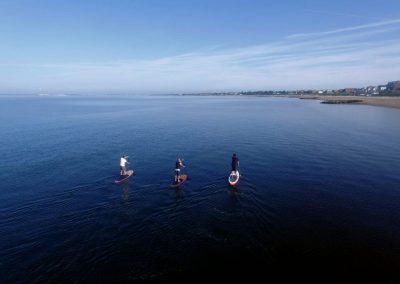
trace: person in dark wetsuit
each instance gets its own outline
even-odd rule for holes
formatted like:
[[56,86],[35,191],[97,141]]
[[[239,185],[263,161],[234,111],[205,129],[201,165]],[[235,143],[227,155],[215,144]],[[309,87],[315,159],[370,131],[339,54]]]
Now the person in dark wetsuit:
[[181,167],[182,168],[184,167],[183,163],[183,159],[178,158],[175,165],[175,183],[179,182],[180,178]]
[[235,152],[232,157],[232,161],[231,165],[232,169],[232,173],[235,173],[237,176],[238,172],[239,164],[239,160]]

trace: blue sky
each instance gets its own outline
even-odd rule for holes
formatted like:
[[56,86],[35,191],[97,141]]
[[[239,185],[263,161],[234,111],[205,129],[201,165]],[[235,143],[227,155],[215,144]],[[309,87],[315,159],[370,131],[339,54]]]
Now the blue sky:
[[321,89],[365,86],[400,79],[400,0],[373,1],[287,1],[210,1],[206,0],[158,1],[149,0],[135,1],[75,1],[5,0],[0,2],[0,93],[27,93],[136,94],[285,89]]

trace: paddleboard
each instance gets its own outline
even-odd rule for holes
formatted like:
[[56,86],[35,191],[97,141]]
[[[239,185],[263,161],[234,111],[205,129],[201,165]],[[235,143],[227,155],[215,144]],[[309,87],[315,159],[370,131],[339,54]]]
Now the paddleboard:
[[172,187],[178,187],[182,185],[188,178],[188,176],[186,175],[181,175],[179,181],[180,182],[175,182],[170,185]]
[[240,174],[239,172],[235,173],[230,172],[232,173],[229,176],[228,181],[231,186],[236,186],[239,182],[240,178]]
[[115,183],[119,184],[124,182],[128,180],[131,176],[135,175],[134,171],[132,170],[130,170],[126,172],[128,174],[126,175],[120,175],[120,176],[116,181],[115,179]]

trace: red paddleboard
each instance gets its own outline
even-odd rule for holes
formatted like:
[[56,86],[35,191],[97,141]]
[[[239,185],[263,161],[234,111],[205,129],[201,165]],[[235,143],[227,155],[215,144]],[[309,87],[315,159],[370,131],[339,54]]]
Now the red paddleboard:
[[231,186],[235,186],[239,183],[240,177],[240,175],[238,171],[236,175],[236,173],[231,173],[229,176],[228,181]]
[[119,184],[124,182],[128,180],[130,177],[135,175],[134,171],[133,170],[129,170],[128,172],[127,170],[127,175],[120,175],[119,179],[115,180],[115,183]]
[[170,186],[173,187],[178,187],[184,183],[188,178],[188,176],[186,175],[181,175],[179,181],[177,182],[172,183]]

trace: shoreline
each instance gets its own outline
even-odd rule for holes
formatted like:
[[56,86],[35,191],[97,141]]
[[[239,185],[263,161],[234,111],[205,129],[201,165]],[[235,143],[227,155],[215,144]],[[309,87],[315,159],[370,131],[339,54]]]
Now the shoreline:
[[378,97],[374,97],[352,96],[332,96],[310,95],[295,95],[291,96],[288,96],[292,98],[305,99],[321,100],[321,103],[334,104],[356,104],[376,106],[380,106],[393,108],[400,109],[400,97],[390,97],[386,96]]
[[267,97],[284,98],[282,97],[291,98],[304,99],[319,100],[325,104],[349,104],[356,105],[354,104],[377,106],[393,108],[400,109],[400,96],[375,96],[371,97],[363,96],[344,96],[322,95],[294,95],[296,94],[290,95],[245,95],[223,94],[215,94],[211,93],[209,94],[182,94],[180,95],[176,94],[172,94],[172,96],[226,96],[249,97]]

